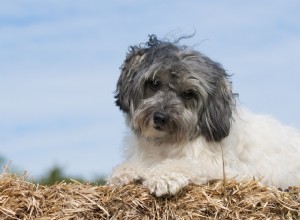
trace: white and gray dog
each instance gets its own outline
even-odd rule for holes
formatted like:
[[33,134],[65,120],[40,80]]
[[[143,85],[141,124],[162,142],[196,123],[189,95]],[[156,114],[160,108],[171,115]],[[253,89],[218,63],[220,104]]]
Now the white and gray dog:
[[178,41],[172,43],[167,40],[158,40],[155,35],[151,35],[147,43],[132,47],[121,68],[121,74],[117,84],[116,95],[116,103],[125,114],[127,123],[132,131],[125,140],[125,162],[114,169],[108,181],[113,185],[122,185],[137,181],[141,181],[143,185],[158,196],[166,194],[174,194],[189,183],[203,184],[210,180],[223,178],[223,162],[225,170],[226,177],[239,179],[248,178],[259,178],[264,184],[284,188],[293,185],[300,185],[300,134],[295,129],[281,125],[277,120],[267,116],[257,115],[237,106],[228,75],[220,64],[189,47],[179,45]]

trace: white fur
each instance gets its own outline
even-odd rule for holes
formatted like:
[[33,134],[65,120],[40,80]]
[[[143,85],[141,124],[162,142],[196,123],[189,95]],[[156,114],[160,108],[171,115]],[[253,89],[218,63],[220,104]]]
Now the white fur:
[[132,134],[128,136],[125,142],[125,153],[126,161],[122,164],[114,169],[112,174],[109,180],[110,184],[119,185],[123,185],[136,180],[142,180],[143,184],[153,193],[159,196],[166,194],[174,194],[189,183],[204,184],[209,180],[223,178],[222,157],[222,147],[224,152],[224,157],[226,177],[239,179],[248,178],[261,178],[262,183],[272,186],[284,188],[294,185],[300,185],[300,133],[293,128],[284,126],[274,119],[272,117],[254,114],[244,109],[238,109],[234,115],[229,136],[224,139],[220,142],[207,142],[204,137],[200,137],[184,145],[164,145],[156,146]]

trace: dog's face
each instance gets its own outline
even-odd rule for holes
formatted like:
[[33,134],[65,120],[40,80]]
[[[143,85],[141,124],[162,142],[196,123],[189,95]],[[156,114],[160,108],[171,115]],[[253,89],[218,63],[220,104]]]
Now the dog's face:
[[132,47],[122,67],[122,71],[117,85],[116,104],[127,114],[131,127],[137,135],[157,144],[172,144],[190,141],[202,135],[209,141],[220,141],[229,134],[231,117],[234,106],[234,96],[232,93],[228,76],[221,66],[198,52],[186,47],[182,47],[171,43],[157,40],[155,36],[151,36],[149,41],[145,47]]

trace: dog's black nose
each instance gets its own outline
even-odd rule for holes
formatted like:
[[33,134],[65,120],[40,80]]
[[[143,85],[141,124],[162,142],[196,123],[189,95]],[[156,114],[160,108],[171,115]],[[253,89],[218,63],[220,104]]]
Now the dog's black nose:
[[155,124],[161,126],[165,125],[168,121],[169,121],[170,117],[168,113],[160,112],[155,112],[153,115],[153,119]]

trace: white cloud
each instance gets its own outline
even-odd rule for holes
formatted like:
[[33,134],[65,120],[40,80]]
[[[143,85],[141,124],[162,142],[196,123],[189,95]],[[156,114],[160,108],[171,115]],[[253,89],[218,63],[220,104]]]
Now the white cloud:
[[42,117],[49,117],[55,115],[81,115],[98,115],[102,112],[110,112],[110,110],[114,105],[113,92],[115,88],[116,78],[112,76],[108,77],[103,74],[80,74],[67,74],[63,75],[51,74],[21,74],[1,77],[0,88],[0,95],[1,103],[3,106],[0,110],[0,118],[4,121],[8,121],[12,122],[16,120],[28,119],[31,120],[38,119]]

